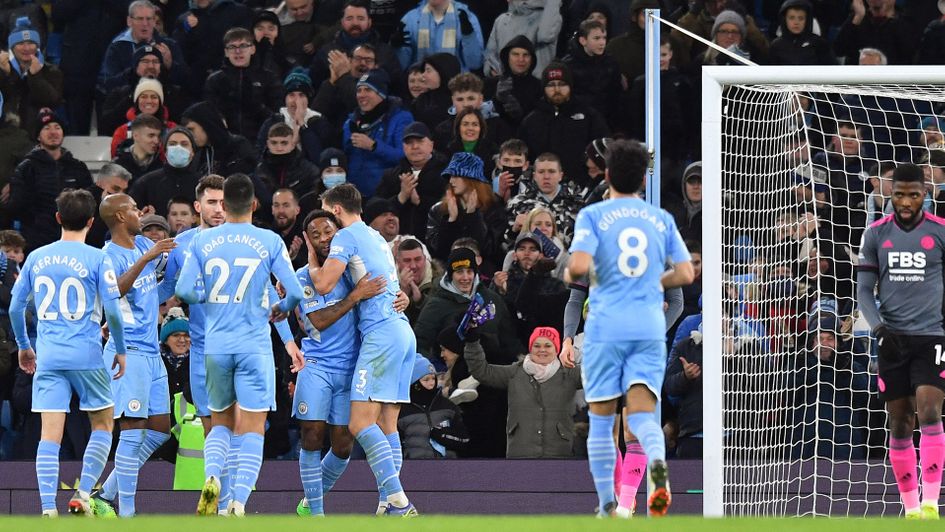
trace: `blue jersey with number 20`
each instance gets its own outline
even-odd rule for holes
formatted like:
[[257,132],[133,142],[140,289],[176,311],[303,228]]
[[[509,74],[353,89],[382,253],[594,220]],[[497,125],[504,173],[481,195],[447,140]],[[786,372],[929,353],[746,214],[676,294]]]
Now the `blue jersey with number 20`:
[[618,198],[591,205],[581,210],[576,220],[575,231],[570,252],[586,252],[593,257],[594,272],[589,299],[589,314],[585,328],[588,338],[597,341],[656,340],[665,338],[665,317],[663,311],[663,291],[661,280],[667,262],[677,263],[692,260],[677,229],[673,217],[665,211],[638,198]]

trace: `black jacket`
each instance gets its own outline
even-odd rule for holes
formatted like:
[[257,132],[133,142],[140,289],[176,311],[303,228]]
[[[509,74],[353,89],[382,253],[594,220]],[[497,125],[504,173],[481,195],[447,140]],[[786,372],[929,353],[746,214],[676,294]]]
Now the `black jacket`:
[[93,87],[106,50],[112,37],[124,30],[127,13],[127,2],[112,0],[52,0],[51,20],[62,32],[62,53],[60,66],[68,85],[78,82],[85,87]]
[[187,168],[175,168],[165,163],[162,168],[144,175],[133,184],[130,194],[141,209],[148,205],[153,205],[156,214],[166,217],[169,200],[176,197],[182,197],[192,202],[196,199],[195,188],[199,180],[204,174],[196,170],[197,162],[193,160]]
[[[210,73],[224,61],[223,36],[230,28],[241,27],[252,30],[253,12],[250,8],[232,0],[217,0],[205,9],[194,8],[182,14],[174,24],[173,37],[179,44],[191,72],[191,83],[189,88],[194,94],[198,95]],[[197,17],[198,23],[196,27],[191,28],[185,23],[188,13],[192,13]]]
[[455,56],[445,53],[437,53],[426,58],[423,63],[428,64],[440,74],[441,84],[437,89],[428,91],[420,95],[411,103],[410,110],[416,120],[424,123],[433,131],[441,122],[450,118],[448,112],[452,105],[451,93],[448,88],[449,80],[461,72],[461,67],[459,61]]
[[[97,129],[102,133],[113,132],[120,126],[128,122],[126,114],[130,108],[136,107],[132,96],[140,78],[134,71],[130,70],[128,76],[128,83],[108,92],[103,107],[103,113]],[[167,118],[177,124],[180,120],[181,114],[191,102],[190,98],[181,87],[172,84],[163,73],[158,79],[161,83],[164,95],[163,104],[167,111]]]
[[412,234],[422,241],[426,242],[426,230],[427,216],[432,206],[442,198],[448,181],[441,174],[449,162],[441,153],[433,152],[432,156],[420,172],[416,190],[421,201],[418,206],[408,201],[402,205],[398,198],[400,191],[400,174],[412,172],[412,167],[406,159],[402,159],[396,167],[386,170],[376,191],[375,197],[386,198],[396,207],[402,234]]
[[260,203],[256,214],[261,218],[267,221],[272,221],[271,209],[272,203],[272,197],[276,190],[284,188],[292,189],[298,198],[312,191],[316,183],[321,181],[319,168],[304,157],[298,149],[288,154],[282,155],[272,155],[268,150],[264,152],[262,159],[256,167],[253,177],[256,195]]
[[446,207],[439,202],[429,209],[426,233],[426,242],[433,257],[445,261],[448,257],[453,242],[462,237],[472,237],[480,244],[480,253],[487,269],[494,272],[497,265],[501,266],[504,257],[503,246],[503,237],[507,222],[507,215],[501,199],[496,195],[492,207],[484,213],[481,208],[470,214],[466,213],[464,208],[460,207],[457,221],[449,222]]
[[[769,63],[773,65],[830,65],[837,64],[828,40],[812,32],[813,20],[812,5],[806,0],[785,0],[780,9],[780,22],[781,36],[773,40],[769,49]],[[799,34],[793,34],[787,29],[785,17],[787,9],[803,9],[806,13],[806,28]]]
[[685,358],[687,362],[703,366],[703,344],[692,338],[688,338],[679,342],[673,349],[670,362],[666,371],[664,383],[664,391],[667,395],[678,399],[677,407],[678,413],[679,437],[691,436],[702,432],[703,428],[703,422],[702,375],[692,380],[688,379],[684,373],[680,357]]
[[527,37],[520,35],[511,40],[507,45],[500,50],[500,58],[503,64],[503,70],[504,74],[496,78],[487,78],[485,82],[485,98],[494,102],[497,111],[508,123],[516,128],[521,122],[534,108],[536,103],[543,95],[543,87],[540,80],[533,75],[534,63],[533,59],[530,70],[520,75],[512,75],[508,60],[511,48],[523,48],[530,51],[534,59],[535,48],[533,44]]
[[576,98],[586,106],[592,107],[609,120],[610,125],[615,127],[619,118],[620,97],[622,90],[620,67],[615,59],[607,52],[599,56],[589,56],[575,39],[570,46],[570,53],[563,58],[563,62],[570,66],[573,78],[572,89],[572,98]]
[[132,176],[130,183],[133,185],[139,178],[148,173],[162,168],[163,163],[159,154],[155,154],[144,166],[140,165],[134,157],[132,153],[132,145],[126,145],[118,148],[114,162],[121,166],[130,172]]
[[557,109],[545,99],[539,100],[534,111],[525,118],[520,127],[518,137],[527,143],[530,155],[551,152],[560,156],[566,178],[583,175],[586,171],[584,156],[585,149],[590,142],[596,139],[609,136],[609,129],[605,120],[597,111],[572,99]]
[[314,87],[331,77],[328,62],[328,53],[333,50],[339,50],[344,52],[350,57],[357,46],[366,43],[374,47],[375,53],[375,68],[382,68],[389,74],[391,81],[391,91],[396,92],[395,88],[399,86],[399,81],[401,77],[401,69],[399,61],[393,48],[386,42],[382,41],[376,31],[372,29],[363,37],[356,39],[349,36],[340,29],[335,35],[332,41],[322,46],[315,54],[310,67],[310,74]]
[[192,120],[199,124],[205,131],[207,135],[207,145],[197,149],[195,156],[197,172],[203,175],[213,173],[226,177],[235,173],[252,174],[257,162],[257,155],[252,144],[244,137],[230,133],[226,129],[223,119],[220,114],[210,102],[199,102],[189,107],[182,115],[182,121]]
[[224,60],[222,68],[210,75],[205,84],[204,93],[205,100],[213,104],[225,119],[229,131],[250,139],[255,138],[261,126],[283,103],[283,86],[277,75],[254,64],[244,68],[234,67],[228,60]]
[[93,182],[88,168],[84,163],[74,158],[68,150],[62,149],[62,156],[56,161],[42,147],[35,147],[16,168],[10,181],[10,208],[13,218],[21,221],[22,227],[21,232],[27,242],[26,253],[55,241],[60,237],[60,227],[55,218],[57,210],[55,199],[66,188],[83,189],[92,186]]

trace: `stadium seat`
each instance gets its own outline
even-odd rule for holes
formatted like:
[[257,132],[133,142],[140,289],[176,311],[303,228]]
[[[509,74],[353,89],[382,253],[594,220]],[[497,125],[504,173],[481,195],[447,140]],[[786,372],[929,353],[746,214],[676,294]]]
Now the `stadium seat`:
[[93,174],[97,173],[107,162],[111,161],[110,153],[111,145],[111,137],[101,136],[66,136],[63,141],[63,146],[71,152],[75,158],[85,163]]

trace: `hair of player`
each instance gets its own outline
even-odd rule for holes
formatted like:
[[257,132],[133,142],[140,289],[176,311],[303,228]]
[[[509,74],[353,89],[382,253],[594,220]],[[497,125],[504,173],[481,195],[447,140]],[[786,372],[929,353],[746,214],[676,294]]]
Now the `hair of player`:
[[139,114],[129,125],[131,131],[137,131],[143,128],[156,129],[154,130],[160,131],[164,129],[164,124],[156,116],[148,114]]
[[481,253],[479,243],[474,238],[470,237],[463,237],[454,241],[450,249],[451,251],[456,249],[463,248],[469,249],[473,251],[479,257]]
[[297,206],[299,202],[299,198],[297,194],[293,189],[289,188],[278,188],[273,194],[273,199],[278,194],[288,194],[292,199]]
[[344,183],[333,187],[327,190],[322,194],[321,198],[324,203],[330,206],[339,206],[345,211],[352,214],[360,214],[362,211],[362,198],[360,193],[356,187],[349,183]]
[[596,29],[600,30],[606,34],[606,26],[602,22],[595,20],[586,20],[581,22],[578,28],[577,37],[586,39],[589,35],[592,30]]
[[224,199],[224,205],[227,211],[232,214],[237,216],[244,215],[251,212],[254,198],[254,187],[251,179],[248,175],[241,173],[235,173],[226,178],[223,185]]
[[448,83],[448,89],[452,95],[453,94],[464,92],[473,92],[481,94],[483,93],[484,87],[483,81],[476,75],[470,72],[465,72],[457,75],[450,79]]
[[240,27],[230,28],[224,35],[223,40],[224,46],[239,41],[245,41],[251,44],[255,44],[254,34],[248,29]]
[[529,152],[527,145],[523,140],[516,138],[511,138],[502,143],[499,150],[500,156],[503,154],[524,156],[527,160]]
[[643,144],[634,140],[621,139],[611,143],[605,156],[608,180],[611,187],[618,192],[624,194],[634,194],[640,191],[644,181],[644,177],[650,161],[650,155]]
[[131,173],[123,167],[115,163],[106,163],[99,171],[96,175],[95,179],[95,183],[98,183],[107,178],[116,177],[128,183],[132,178]]
[[302,227],[303,231],[307,231],[310,224],[315,220],[319,218],[326,218],[337,228],[341,227],[337,219],[334,214],[328,211],[320,209],[317,209],[310,212],[304,219]]
[[90,219],[94,217],[97,206],[97,204],[91,193],[86,190],[80,189],[65,189],[56,198],[57,211],[59,215],[61,225],[65,230],[72,231],[79,231],[86,228]]
[[0,246],[8,248],[14,248],[25,249],[26,245],[26,240],[17,230],[2,230],[0,233]]
[[221,176],[216,174],[208,174],[200,179],[195,189],[195,196],[198,201],[202,199],[206,190],[218,190],[223,191],[225,179]]
[[417,249],[422,249],[423,247],[421,242],[415,238],[405,238],[400,241],[397,247],[397,254],[399,255],[401,252],[410,251]]
[[486,137],[487,129],[487,123],[481,111],[477,109],[469,108],[465,108],[458,111],[454,120],[453,131],[454,139],[461,140],[460,132],[462,120],[469,115],[474,115],[477,119],[480,129],[479,135],[477,140],[481,140]]
[[897,166],[893,172],[892,179],[894,183],[900,182],[905,183],[925,183],[925,177],[922,168],[917,165],[910,163],[905,163]]
[[269,127],[267,138],[286,137],[293,137],[294,135],[292,128],[287,124],[283,122],[278,122]]
[[171,206],[177,204],[186,205],[189,209],[192,215],[195,215],[196,213],[194,209],[193,202],[187,198],[183,196],[174,196],[169,200],[167,204],[167,208],[168,212],[171,210]]

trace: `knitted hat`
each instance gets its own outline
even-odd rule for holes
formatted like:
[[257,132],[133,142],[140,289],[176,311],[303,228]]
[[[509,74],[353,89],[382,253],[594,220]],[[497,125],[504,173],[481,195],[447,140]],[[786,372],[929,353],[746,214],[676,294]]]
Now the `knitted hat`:
[[558,61],[552,61],[543,70],[541,79],[543,87],[552,81],[564,81],[568,86],[573,86],[573,79],[570,67],[565,63]]
[[178,306],[170,309],[160,329],[160,339],[161,343],[166,343],[168,338],[172,335],[178,333],[189,333],[189,321],[185,314]]
[[366,202],[363,208],[362,215],[362,219],[366,224],[370,225],[373,220],[385,213],[397,213],[394,204],[388,199],[375,196]]
[[292,92],[301,92],[306,95],[309,100],[314,99],[315,92],[312,83],[311,79],[304,68],[300,67],[295,67],[284,80],[283,84],[285,93],[287,95]]
[[162,216],[155,214],[151,214],[145,216],[140,219],[140,226],[142,230],[150,226],[156,225],[160,227],[166,231],[166,232],[170,233],[170,227],[166,219]]
[[609,138],[594,139],[586,148],[585,153],[585,158],[592,160],[597,167],[602,170],[606,169],[606,155],[609,143],[613,140]]
[[133,101],[136,102],[143,91],[148,91],[156,92],[163,106],[164,100],[164,95],[162,83],[156,79],[148,78],[140,78],[138,83],[135,88],[133,96]]
[[491,182],[484,176],[484,167],[482,159],[472,153],[464,152],[458,152],[453,155],[448,166],[443,171],[441,175],[447,178],[454,177],[461,177],[476,180],[487,184]]
[[321,152],[319,160],[318,167],[323,169],[334,166],[344,168],[347,170],[348,163],[346,154],[341,150],[337,148],[327,148]]
[[464,353],[464,346],[463,342],[459,337],[457,333],[457,322],[451,320],[450,324],[440,331],[437,337],[437,344],[442,347],[454,353],[461,355]]
[[149,44],[145,44],[134,49],[132,63],[131,63],[135,69],[137,66],[144,57],[149,55],[156,57],[159,61],[163,61],[163,57],[157,48]]
[[475,252],[467,248],[461,247],[451,251],[448,257],[447,264],[447,275],[451,278],[453,273],[458,269],[467,268],[472,269],[474,273],[478,273],[478,266]]
[[389,74],[384,69],[372,69],[361,76],[357,83],[357,87],[365,86],[376,92],[383,100],[387,98],[390,82]]
[[725,10],[717,15],[711,31],[711,37],[714,41],[719,28],[723,24],[732,24],[738,27],[742,39],[744,40],[746,36],[746,24],[744,18],[736,12],[731,10]]
[[429,359],[418,353],[415,356],[413,369],[411,378],[411,382],[416,382],[427,375],[436,373],[436,371]]
[[551,327],[536,327],[530,336],[529,340],[528,349],[530,350],[536,340],[541,337],[546,337],[551,340],[555,348],[556,353],[560,351],[560,336],[557,330]]
[[17,44],[28,41],[35,43],[37,46],[41,46],[41,41],[39,32],[32,28],[29,17],[20,17],[16,19],[15,26],[10,32],[8,38],[8,49],[12,49]]
[[37,137],[46,125],[52,123],[56,123],[64,128],[64,124],[60,117],[51,109],[44,107],[38,112],[38,125],[34,136]]
[[943,128],[943,120],[934,116],[925,116],[921,120],[920,128],[924,130],[930,127],[935,127],[941,132],[945,132],[945,128]]

